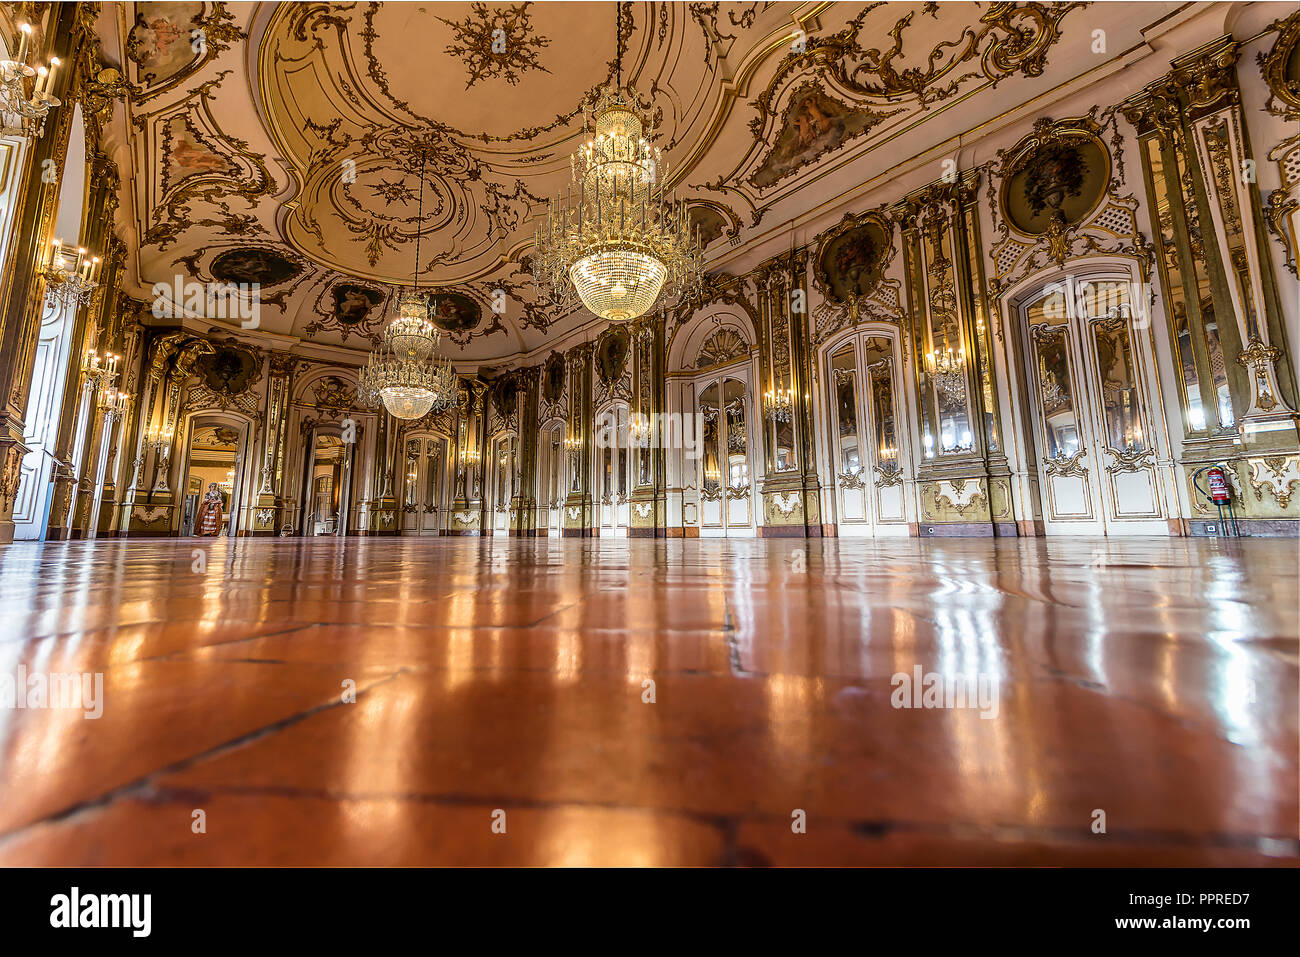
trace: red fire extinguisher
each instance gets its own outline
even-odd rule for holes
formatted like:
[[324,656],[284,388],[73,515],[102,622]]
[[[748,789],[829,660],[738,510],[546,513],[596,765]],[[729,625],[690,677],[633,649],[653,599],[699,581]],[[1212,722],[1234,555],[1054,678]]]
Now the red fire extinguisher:
[[1231,496],[1229,487],[1225,473],[1221,468],[1215,466],[1209,468],[1206,472],[1210,500],[1217,506],[1222,506],[1228,504]]
[[[1209,499],[1218,509],[1220,525],[1224,526],[1225,532],[1230,527],[1232,536],[1239,536],[1240,532],[1231,501],[1232,494],[1225,470],[1217,465],[1197,470],[1191,477],[1197,489]],[[1203,473],[1206,477],[1208,488],[1202,488],[1197,479]],[[1228,511],[1228,524],[1224,525],[1224,510],[1225,506]]]

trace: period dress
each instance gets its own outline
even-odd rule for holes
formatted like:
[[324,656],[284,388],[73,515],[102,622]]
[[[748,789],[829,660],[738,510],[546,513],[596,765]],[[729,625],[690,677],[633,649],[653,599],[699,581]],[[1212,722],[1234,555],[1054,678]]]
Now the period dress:
[[206,494],[198,510],[195,523],[196,535],[203,536],[215,536],[219,534],[221,528],[223,515],[223,499],[216,483],[210,483]]

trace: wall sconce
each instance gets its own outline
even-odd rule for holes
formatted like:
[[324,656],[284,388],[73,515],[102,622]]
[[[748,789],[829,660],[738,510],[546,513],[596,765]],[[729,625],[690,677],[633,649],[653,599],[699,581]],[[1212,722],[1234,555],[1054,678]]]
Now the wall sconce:
[[111,422],[119,420],[125,415],[130,403],[130,394],[123,391],[110,390],[100,392],[98,403],[100,409]]
[[639,447],[645,446],[649,440],[651,431],[649,418],[646,414],[638,412],[631,415],[629,426],[632,442]]
[[42,273],[47,282],[46,299],[47,305],[52,308],[74,308],[86,305],[97,286],[100,261],[98,257],[88,257],[86,249],[78,247],[73,255],[71,247],[64,247],[59,239],[53,239],[48,261]]
[[777,423],[791,422],[793,413],[793,389],[778,388],[769,390],[765,392],[763,401],[765,414]]
[[955,355],[950,348],[943,353],[937,353],[932,350],[927,355],[927,363],[930,373],[934,377],[937,389],[949,403],[954,404],[965,402],[964,366],[965,362],[964,349],[959,349]]
[[462,450],[461,455],[461,460],[464,466],[470,468],[477,468],[481,461],[481,453],[476,449],[471,450]]
[[110,388],[115,384],[117,375],[117,365],[121,357],[111,353],[106,353],[102,356],[92,350],[88,350],[83,360],[81,371],[86,379],[87,387],[93,391],[106,386]]
[[[61,60],[51,57],[48,67],[44,66],[34,69],[27,64],[31,25],[24,23],[19,26],[19,47],[16,59],[0,61],[0,112],[3,116],[3,134],[30,138],[43,136],[46,119],[51,109],[62,104],[50,91]],[[34,90],[29,98],[26,90],[26,80],[34,76],[36,80]]]

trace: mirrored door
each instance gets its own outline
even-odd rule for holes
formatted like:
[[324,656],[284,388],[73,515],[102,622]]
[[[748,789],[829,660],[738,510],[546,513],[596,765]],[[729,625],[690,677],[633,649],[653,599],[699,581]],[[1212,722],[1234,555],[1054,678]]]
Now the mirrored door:
[[493,455],[491,463],[491,509],[493,534],[504,535],[509,534],[511,505],[515,490],[515,467],[517,451],[516,437],[512,434],[506,434],[495,439],[492,444]]
[[563,442],[566,429],[561,422],[542,429],[538,451],[538,497],[539,521],[548,531],[548,535],[557,536],[561,534],[563,502],[566,490],[564,474],[565,456]]
[[701,536],[750,536],[755,532],[751,453],[753,446],[751,432],[751,397],[744,375],[738,372],[710,383],[700,393],[699,408],[703,421],[702,444],[700,462],[701,514]]
[[599,510],[602,536],[626,537],[630,521],[631,461],[629,418],[628,407],[618,404],[597,417],[596,444],[598,506]]
[[1136,350],[1128,279],[1093,279],[1046,287],[1046,294],[1022,305],[1029,366],[1028,384],[1039,447],[1038,463],[1047,532],[1058,534],[1167,534],[1156,474],[1143,364]]
[[864,334],[851,338],[832,351],[828,378],[832,392],[832,454],[840,536],[852,537],[888,533],[903,534],[907,532],[897,422],[895,339],[891,336]]
[[406,471],[403,504],[403,533],[409,535],[440,535],[449,444],[448,437],[431,435],[408,437],[406,444]]

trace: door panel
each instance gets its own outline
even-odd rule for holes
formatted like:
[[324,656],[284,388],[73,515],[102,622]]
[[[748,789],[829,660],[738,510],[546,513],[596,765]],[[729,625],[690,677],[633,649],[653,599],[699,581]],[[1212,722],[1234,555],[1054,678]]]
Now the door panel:
[[[832,451],[839,534],[848,537],[868,537],[883,533],[906,533],[901,477],[898,462],[898,439],[895,418],[894,374],[895,362],[893,337],[864,333],[853,337],[831,353],[829,381],[832,385]],[[888,528],[888,523],[898,523],[896,528]]]
[[406,484],[403,505],[403,535],[440,535],[444,490],[446,486],[449,440],[443,436],[425,436],[408,437],[406,446],[407,458]]
[[702,381],[703,388],[698,393],[698,409],[704,420],[700,465],[700,519],[701,535],[707,537],[747,537],[755,535],[755,513],[753,484],[751,478],[751,393],[746,369],[735,368],[721,377]]
[[1042,453],[1038,464],[1045,497],[1045,527],[1048,534],[1166,534],[1149,433],[1148,400],[1133,349],[1132,320],[1128,300],[1129,280],[1092,279],[1047,286],[1050,293],[1021,309],[1027,325],[1032,413]]

